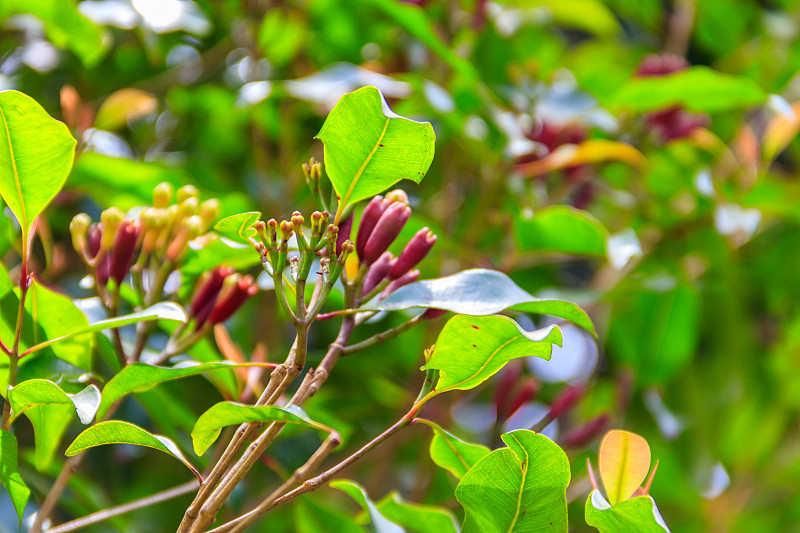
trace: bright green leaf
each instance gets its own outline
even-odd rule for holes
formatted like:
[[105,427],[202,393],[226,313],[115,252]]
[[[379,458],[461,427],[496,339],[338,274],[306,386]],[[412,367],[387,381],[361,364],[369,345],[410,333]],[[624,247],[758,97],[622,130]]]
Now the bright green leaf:
[[18,469],[18,449],[16,437],[6,430],[0,430],[0,481],[6,490],[16,510],[20,524],[21,524],[23,514],[30,495],[30,491],[20,475]]
[[519,249],[524,252],[539,251],[547,251],[567,254],[604,256],[606,240],[608,236],[608,231],[602,223],[587,212],[563,205],[557,205],[537,211],[531,219],[517,218],[514,227],[515,236]]
[[385,517],[378,509],[374,502],[370,499],[363,487],[353,481],[345,479],[338,479],[329,483],[331,487],[342,491],[346,493],[362,506],[367,513],[371,522],[374,533],[405,533],[405,530],[399,525]]
[[567,513],[566,490],[570,480],[569,461],[561,448],[545,436],[526,430],[518,430],[503,435],[502,439],[509,447],[496,450],[477,463],[461,480],[456,489],[456,498],[464,507],[466,515],[462,533],[518,533],[534,531],[547,531],[567,533]]
[[421,505],[405,501],[397,492],[392,492],[375,504],[381,514],[390,520],[416,533],[457,533],[459,529],[454,516],[447,508],[428,505]]
[[414,421],[424,423],[433,429],[434,435],[430,445],[430,456],[434,463],[453,474],[457,479],[461,479],[468,470],[484,457],[490,453],[489,449],[484,446],[464,441],[453,435],[434,423],[424,419],[419,419]]
[[214,230],[226,237],[237,242],[248,242],[247,239],[256,235],[256,230],[251,227],[261,216],[261,212],[248,212],[234,215],[222,219],[214,226]]
[[101,395],[99,389],[93,384],[88,386],[81,391],[75,394],[66,393],[57,385],[51,381],[40,379],[31,379],[18,384],[9,391],[9,398],[13,411],[12,420],[30,408],[42,405],[61,404],[73,407],[82,423],[89,424],[93,420],[101,401]]
[[431,123],[414,121],[400,116],[391,111],[379,90],[374,87],[364,87],[342,97],[330,113],[317,136],[324,144],[324,160],[327,173],[340,200],[341,205],[347,205],[380,193],[402,179],[409,179],[419,184],[433,160],[435,136]]
[[634,531],[638,533],[662,533],[670,531],[659,511],[653,498],[649,496],[636,497],[622,502],[612,507],[602,496],[599,491],[595,490],[590,495],[586,502],[585,511],[585,518],[587,524],[596,528],[602,533],[628,533]]

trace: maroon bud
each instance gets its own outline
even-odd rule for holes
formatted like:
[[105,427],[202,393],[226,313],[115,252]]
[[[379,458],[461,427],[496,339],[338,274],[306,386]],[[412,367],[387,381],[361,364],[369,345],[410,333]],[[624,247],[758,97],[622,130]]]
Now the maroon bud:
[[584,387],[580,385],[572,385],[564,388],[560,392],[552,401],[548,415],[548,418],[555,419],[568,411],[575,406],[585,393]]
[[399,278],[390,282],[385,289],[381,292],[379,300],[386,298],[390,294],[401,287],[415,281],[420,277],[420,270],[411,270]]
[[432,320],[440,317],[446,314],[448,311],[444,309],[434,308],[428,308],[422,315],[422,320]]
[[362,257],[364,264],[370,264],[380,257],[389,247],[399,234],[411,214],[411,208],[399,202],[395,202],[389,206],[381,216],[374,228],[364,248],[364,252]]
[[606,430],[611,421],[611,416],[607,412],[598,416],[579,427],[569,432],[563,437],[562,441],[563,447],[581,447],[587,445]]
[[426,227],[415,234],[405,247],[400,255],[393,264],[389,273],[389,278],[393,280],[398,278],[416,266],[427,254],[435,243],[437,239],[436,235]]
[[128,272],[134,255],[141,228],[140,223],[130,220],[124,220],[120,225],[117,231],[114,242],[110,259],[109,272],[111,277],[121,284]]
[[365,277],[362,293],[362,296],[366,295],[378,286],[379,283],[385,279],[391,268],[394,257],[391,252],[384,252],[370,267]]
[[651,113],[647,116],[646,121],[647,127],[663,142],[669,142],[669,141],[689,136],[695,129],[707,126],[709,121],[709,116],[702,114],[693,114],[678,106],[674,106],[669,108]]
[[655,77],[667,75],[685,70],[690,66],[684,57],[673,54],[650,54],[644,58],[637,69],[636,74],[639,77]]
[[243,277],[234,285],[230,289],[223,297],[216,302],[207,320],[212,324],[215,324],[223,322],[232,316],[243,304],[247,299],[259,290],[252,277],[248,275]]
[[540,389],[540,383],[531,376],[524,381],[516,395],[508,406],[507,416],[511,416],[524,404],[534,399]]
[[226,277],[233,273],[233,269],[225,266],[221,266],[212,270],[207,278],[196,291],[190,306],[190,316],[196,319],[198,327],[202,326],[208,318],[216,300],[223,286],[224,281]]
[[508,407],[510,403],[511,395],[515,384],[521,375],[522,369],[519,362],[510,362],[501,372],[495,389],[494,402],[496,414],[498,420],[505,420],[509,414]]
[[88,237],[89,253],[91,258],[95,258],[99,252],[101,246],[102,234],[102,229],[99,224],[93,223],[89,228],[88,233]]
[[366,244],[371,234],[382,214],[387,208],[389,204],[381,195],[376,196],[368,203],[363,212],[360,220],[356,242],[356,251],[359,258],[363,258]]
[[350,238],[352,227],[354,215],[351,213],[339,226],[335,252],[338,256],[341,252],[343,243]]

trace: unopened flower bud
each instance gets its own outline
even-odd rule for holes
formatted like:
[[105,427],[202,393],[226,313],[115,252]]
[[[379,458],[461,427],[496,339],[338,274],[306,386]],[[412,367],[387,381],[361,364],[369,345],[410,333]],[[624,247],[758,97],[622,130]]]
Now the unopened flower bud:
[[339,226],[337,238],[336,243],[336,251],[337,257],[341,252],[341,247],[344,242],[349,239],[351,234],[353,221],[353,214],[351,213]]
[[338,226],[332,224],[327,227],[328,248],[331,254],[335,253],[335,244],[338,240],[338,234],[339,230]]
[[180,203],[179,216],[182,218],[191,216],[197,214],[199,207],[199,200],[195,197],[189,197],[184,200]]
[[311,225],[312,237],[316,237],[320,236],[322,232],[321,226],[322,214],[318,211],[314,211],[311,216]]
[[252,226],[258,235],[261,240],[267,245],[271,245],[271,242],[267,233],[267,227],[265,222],[261,220],[257,220]]
[[166,208],[171,202],[174,190],[172,185],[167,182],[162,182],[153,189],[153,206],[157,208]]
[[277,233],[278,225],[277,221],[273,218],[268,221],[267,224],[268,229],[270,238],[272,242],[277,244]]
[[341,248],[340,252],[338,256],[337,261],[339,265],[344,266],[347,259],[349,255],[355,251],[355,246],[353,242],[349,240],[345,240]]
[[391,293],[404,286],[415,281],[420,277],[420,270],[411,270],[399,278],[392,280],[386,288],[381,292],[380,297],[381,300],[385,298]]
[[409,205],[409,199],[407,193],[401,189],[395,189],[386,194],[385,200],[390,204],[397,202],[401,203],[407,206]]
[[389,276],[390,279],[396,279],[417,265],[427,254],[436,242],[437,238],[426,226],[414,235],[392,266]]
[[381,216],[388,206],[388,202],[378,195],[371,200],[364,209],[359,224],[356,242],[356,250],[359,257],[363,259],[364,253],[364,249],[371,234]]
[[365,264],[370,264],[386,251],[399,234],[411,214],[411,209],[407,206],[401,203],[392,203],[381,216],[371,234],[364,248],[363,260]]
[[88,240],[89,254],[91,258],[95,258],[99,252],[101,247],[102,237],[103,231],[100,225],[96,223],[90,225],[88,232]]
[[112,246],[117,231],[124,218],[124,214],[117,207],[112,207],[105,210],[101,213],[101,222],[103,230],[103,237],[101,241],[101,248],[108,250]]
[[209,323],[215,324],[223,322],[232,316],[243,304],[247,299],[259,290],[252,277],[248,275],[243,277],[222,296],[215,304],[208,318]]
[[214,198],[202,202],[199,207],[199,214],[203,221],[206,227],[210,227],[213,222],[219,217],[221,210],[219,199]]
[[116,280],[118,284],[121,284],[127,274],[131,264],[140,232],[141,226],[136,222],[129,220],[124,220],[117,231],[111,253],[109,268],[110,277]]
[[191,198],[198,198],[200,193],[196,187],[192,185],[186,185],[178,189],[176,197],[177,203],[179,204],[183,203],[186,199]]
[[505,420],[507,418],[514,388],[522,374],[522,365],[517,361],[510,361],[499,373],[493,399],[495,408],[497,421]]
[[291,221],[295,229],[301,227],[303,227],[302,226],[304,222],[304,218],[300,212],[296,211],[292,213]]
[[166,256],[167,260],[173,262],[178,260],[185,253],[189,241],[199,236],[202,230],[202,219],[196,215],[188,218],[183,221],[174,238],[167,249]]
[[391,269],[391,265],[394,258],[393,254],[387,251],[383,254],[370,266],[364,279],[362,294],[362,297],[366,295],[378,286],[386,277]]
[[590,443],[607,429],[611,422],[611,417],[609,413],[604,413],[587,422],[583,425],[567,433],[562,440],[563,447],[582,447]]
[[507,418],[514,414],[522,405],[533,400],[540,389],[540,383],[533,378],[528,377],[523,383],[508,405],[508,410],[504,417]]
[[284,242],[288,241],[291,237],[294,231],[294,224],[290,221],[282,221],[280,224],[281,240]]
[[189,316],[195,319],[198,328],[202,326],[208,318],[219,294],[222,289],[225,279],[233,273],[233,269],[225,266],[220,266],[209,272],[196,291],[191,303],[189,311]]
[[72,218],[69,228],[72,238],[74,248],[80,255],[87,249],[87,233],[88,229],[91,224],[91,219],[86,213],[81,213]]
[[573,408],[583,396],[585,392],[584,386],[578,385],[566,386],[551,402],[550,410],[548,414],[548,418],[555,419]]

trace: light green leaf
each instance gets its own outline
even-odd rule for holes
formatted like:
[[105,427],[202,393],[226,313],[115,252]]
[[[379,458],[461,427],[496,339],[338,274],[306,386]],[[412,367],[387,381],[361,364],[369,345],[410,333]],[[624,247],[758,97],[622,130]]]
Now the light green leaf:
[[534,356],[549,360],[554,343],[560,346],[562,339],[560,330],[553,326],[530,332],[523,331],[516,322],[505,316],[472,317],[464,315],[457,315],[448,321],[440,333],[433,353],[423,369],[439,369],[440,377],[433,394],[437,394],[454,389],[467,390],[475,387],[499,371],[510,360],[521,357]]
[[248,212],[234,215],[223,218],[214,226],[214,230],[226,237],[237,242],[248,242],[247,239],[256,235],[257,231],[251,227],[261,216],[261,212]]
[[182,322],[186,322],[187,318],[185,310],[179,305],[173,302],[160,302],[144,310],[121,316],[103,320],[90,324],[58,337],[49,339],[26,350],[22,356],[38,351],[48,346],[83,334],[106,329],[110,329],[140,322],[156,320],[168,320]]
[[229,241],[225,239],[212,239],[201,247],[190,246],[182,261],[181,273],[185,276],[197,276],[220,265],[226,265],[238,270],[245,270],[260,264],[260,258],[251,245],[245,245]]
[[19,221],[25,236],[34,220],[50,202],[63,186],[73,162],[76,141],[64,124],[50,117],[36,101],[21,92],[10,90],[0,92],[0,194]]
[[41,472],[45,472],[51,464],[64,436],[72,421],[75,410],[74,405],[60,404],[55,403],[34,406],[26,410],[24,414],[29,420],[33,428],[34,434],[34,466]]
[[200,474],[186,458],[175,443],[165,436],[150,433],[142,428],[130,423],[121,421],[106,421],[94,425],[79,434],[65,452],[65,456],[72,456],[93,447],[109,444],[130,444],[149,447],[156,449],[173,456],[189,468],[200,479]]
[[18,384],[9,391],[9,399],[13,410],[12,421],[28,409],[41,405],[62,404],[74,408],[82,424],[89,424],[93,420],[101,401],[101,395],[99,389],[93,384],[88,386],[81,391],[75,394],[66,393],[57,385],[51,381],[40,379],[31,379]]
[[443,507],[416,504],[405,501],[397,492],[392,492],[375,504],[381,514],[390,520],[416,533],[457,533],[459,528],[453,514],[447,509]]
[[636,111],[650,111],[676,105],[680,105],[690,110],[710,112],[726,111],[761,104],[767,100],[767,94],[750,78],[723,74],[703,66],[695,66],[686,70],[666,76],[639,78],[631,79],[614,94],[613,103],[620,107]]
[[586,501],[585,510],[585,517],[587,524],[594,527],[602,533],[628,533],[634,531],[638,533],[670,533],[669,529],[662,517],[653,498],[649,496],[636,497],[622,502],[612,507],[603,497],[598,490],[594,490]]
[[424,419],[416,419],[414,423],[424,423],[433,429],[434,435],[430,445],[430,455],[434,463],[453,474],[457,479],[461,479],[467,472],[473,466],[491,451],[484,446],[464,441],[453,435],[434,423]]
[[18,516],[20,525],[21,523],[24,511],[30,495],[30,491],[20,475],[18,469],[18,449],[16,437],[6,430],[0,430],[0,481],[6,490],[13,504]]
[[97,415],[97,419],[102,419],[109,408],[117,401],[128,394],[146,391],[159,384],[164,382],[200,374],[219,369],[232,369],[237,367],[260,366],[253,363],[245,363],[237,364],[225,361],[205,363],[200,363],[189,361],[170,368],[149,365],[142,363],[135,363],[127,366],[114,376],[104,387],[102,393],[102,400]]
[[547,251],[567,254],[604,256],[608,232],[604,225],[593,216],[586,212],[569,206],[557,205],[537,211],[531,219],[518,218],[514,224],[515,239],[520,250],[525,252],[538,251]]
[[286,423],[299,424],[328,431],[325,427],[311,420],[300,409],[290,409],[273,406],[251,406],[233,402],[224,401],[216,404],[203,413],[197,420],[191,433],[195,453],[200,457],[215,442],[223,428],[230,425],[236,425],[247,422],[254,422],[277,421]]
[[380,193],[402,179],[409,179],[419,184],[433,160],[435,136],[431,123],[414,121],[400,116],[391,111],[379,90],[374,87],[364,87],[342,97],[330,113],[317,136],[324,144],[324,161],[327,173],[340,200],[340,205],[344,206]]
[[508,447],[496,450],[477,463],[461,480],[456,489],[456,497],[465,509],[466,516],[462,529],[462,533],[518,533],[536,531],[567,533],[567,512],[566,491],[570,478],[569,462],[563,450],[545,436],[526,430],[518,430],[501,436]]
[[297,533],[318,533],[328,531],[339,533],[365,533],[364,529],[351,517],[340,512],[336,509],[321,505],[308,496],[302,496],[296,500],[294,508],[294,524]]
[[388,311],[420,307],[444,309],[455,313],[476,316],[491,315],[507,310],[550,315],[570,321],[583,328],[596,336],[594,325],[588,315],[574,303],[562,300],[536,298],[519,287],[505,273],[487,269],[470,269],[445,277],[419,281],[403,286],[375,305],[376,309]]
[[349,495],[367,511],[374,533],[405,533],[405,530],[399,525],[385,517],[378,509],[374,502],[370,499],[365,490],[362,486],[353,481],[345,479],[338,479],[330,482],[331,487],[342,491]]

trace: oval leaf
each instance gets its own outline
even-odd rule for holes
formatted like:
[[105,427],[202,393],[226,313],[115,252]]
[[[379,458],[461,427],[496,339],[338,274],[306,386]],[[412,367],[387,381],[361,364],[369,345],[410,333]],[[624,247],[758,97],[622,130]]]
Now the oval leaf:
[[560,346],[562,339],[560,330],[553,326],[530,332],[523,331],[516,322],[505,316],[472,317],[463,315],[457,315],[448,321],[440,333],[433,353],[423,369],[439,369],[440,377],[434,390],[436,394],[455,389],[468,390],[478,385],[499,371],[510,360],[521,357],[536,356],[549,360],[553,343]]
[[429,448],[431,458],[435,464],[453,474],[456,478],[461,479],[473,465],[491,452],[484,446],[463,441],[445,430],[438,425],[425,419],[416,419],[414,423],[424,423],[433,429],[434,435]]
[[435,136],[431,123],[414,121],[400,116],[390,110],[381,92],[376,87],[364,87],[342,97],[330,113],[317,136],[324,144],[324,160],[326,171],[339,198],[342,206],[376,195],[402,179],[409,179],[419,184],[433,160]]
[[129,444],[150,447],[171,455],[180,461],[191,470],[200,479],[200,474],[186,458],[175,443],[165,436],[150,433],[142,428],[130,423],[121,421],[107,421],[98,423],[82,432],[72,443],[65,452],[65,456],[72,456],[92,447],[110,444]]
[[619,430],[612,430],[605,435],[600,445],[599,458],[598,457],[600,475],[612,506],[629,499],[640,486],[645,479],[649,470],[651,458],[650,448],[645,439],[638,435],[627,431]]
[[563,450],[545,436],[526,430],[518,430],[501,436],[508,447],[494,451],[479,462],[462,478],[456,489],[456,497],[465,509],[466,515],[462,533],[506,533],[538,531],[567,532],[567,512],[566,489],[570,479],[569,462]]
[[261,212],[247,212],[226,217],[222,219],[214,226],[214,230],[226,237],[237,242],[248,242],[247,239],[256,235],[257,231],[251,227],[261,216]]
[[455,533],[459,531],[454,515],[446,508],[437,506],[416,504],[405,501],[397,492],[392,492],[382,499],[376,505],[381,514],[390,520],[416,533]]
[[57,385],[51,381],[40,379],[33,379],[22,382],[9,391],[9,397],[13,412],[12,421],[28,409],[36,406],[57,404],[68,405],[74,408],[82,424],[89,424],[93,420],[101,401],[101,395],[99,389],[93,384],[75,394],[66,393]]
[[65,125],[49,116],[45,110],[34,100],[21,92],[11,90],[0,92],[0,188],[0,195],[17,218],[25,235],[35,219],[57,194],[65,182],[73,161],[76,142]]
[[372,524],[374,533],[405,533],[405,530],[400,526],[387,518],[380,512],[375,504],[369,497],[363,487],[353,481],[345,479],[338,479],[330,482],[330,486],[335,489],[341,490],[347,494],[363,507],[367,513]]
[[5,430],[0,430],[0,481],[7,492],[12,502],[17,513],[20,525],[26,505],[30,495],[30,491],[18,472],[18,448],[16,438],[13,434]]
[[585,519],[588,525],[595,527],[602,533],[628,533],[632,531],[639,533],[670,533],[670,530],[663,519],[653,498],[649,496],[641,496],[624,501],[612,507],[596,489],[590,494],[585,507]]

